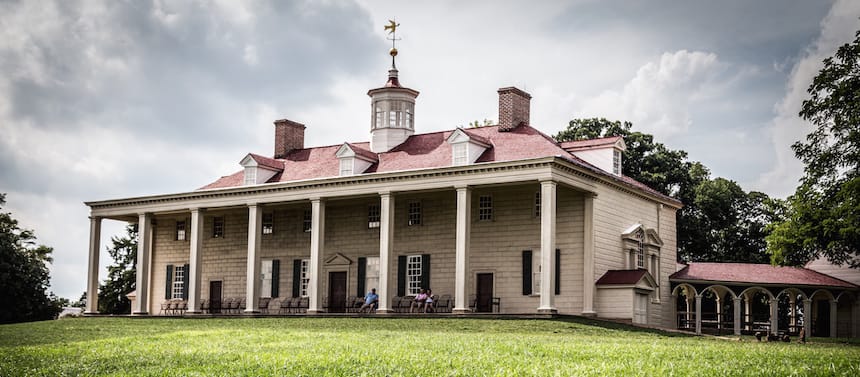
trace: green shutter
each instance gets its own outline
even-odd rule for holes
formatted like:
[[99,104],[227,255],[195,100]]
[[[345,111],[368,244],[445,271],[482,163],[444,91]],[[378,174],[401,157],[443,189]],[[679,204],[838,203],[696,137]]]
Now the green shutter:
[[189,264],[184,264],[183,286],[182,297],[183,300],[187,300],[188,298],[189,282],[190,268]]
[[560,275],[561,269],[560,256],[561,254],[560,249],[555,249],[555,275],[554,284],[555,282],[554,292],[555,296],[560,294]]
[[293,267],[293,282],[292,297],[299,297],[301,292],[300,293],[301,283],[301,259],[295,259]]
[[421,284],[423,289],[430,289],[430,254],[422,254],[422,261],[421,280]]
[[367,257],[358,257],[357,276],[357,296],[362,297],[365,295],[365,288],[366,273]]
[[174,266],[172,265],[167,265],[166,268],[165,294],[165,299],[167,300],[172,299],[172,288],[173,272]]
[[397,288],[397,296],[406,296],[406,278],[407,260],[407,256],[398,256],[398,272],[397,277],[398,281]]
[[532,250],[524,250],[522,253],[522,264],[523,276],[522,295],[532,295]]
[[271,292],[271,298],[275,298],[279,296],[279,266],[280,264],[278,259],[274,259],[272,262],[272,269]]

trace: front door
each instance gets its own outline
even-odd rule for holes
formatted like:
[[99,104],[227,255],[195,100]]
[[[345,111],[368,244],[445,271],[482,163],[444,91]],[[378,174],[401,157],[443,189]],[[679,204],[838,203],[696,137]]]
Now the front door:
[[345,312],[345,306],[347,286],[347,272],[329,272],[328,293],[328,312],[339,313]]
[[209,290],[210,313],[220,313],[221,304],[222,298],[222,281],[210,281]]
[[477,275],[477,279],[476,312],[492,312],[493,283],[493,273],[481,273]]

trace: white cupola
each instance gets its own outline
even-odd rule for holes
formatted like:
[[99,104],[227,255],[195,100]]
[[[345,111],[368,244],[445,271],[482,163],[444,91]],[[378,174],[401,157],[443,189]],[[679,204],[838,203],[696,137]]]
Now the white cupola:
[[[419,93],[415,90],[401,86],[398,77],[398,71],[395,64],[395,58],[398,50],[392,46],[390,53],[392,60],[392,65],[388,73],[388,80],[383,87],[369,90],[368,94],[371,98],[371,137],[370,148],[372,152],[377,153],[386,152],[402,143],[415,132],[414,124],[415,120],[415,101]],[[385,28],[394,32],[397,25]],[[392,37],[392,41],[397,40]]]

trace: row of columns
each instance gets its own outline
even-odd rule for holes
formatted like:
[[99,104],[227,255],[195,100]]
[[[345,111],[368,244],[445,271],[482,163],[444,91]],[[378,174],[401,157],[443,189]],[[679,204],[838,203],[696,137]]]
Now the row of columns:
[[[551,180],[540,181],[541,203],[540,259],[542,267],[539,313],[557,313],[554,302],[556,223],[557,183]],[[468,186],[457,186],[456,192],[455,289],[454,313],[466,313],[471,311],[468,305],[468,283],[472,189]],[[311,198],[311,232],[309,274],[311,278],[308,288],[309,300],[308,313],[319,313],[323,311],[321,299],[322,269],[324,251],[325,203],[324,198]],[[388,312],[392,288],[389,268],[393,254],[394,214],[395,207],[393,193],[383,191],[380,195],[380,233],[379,252],[380,264],[378,293],[380,300],[378,312]],[[248,247],[247,252],[246,313],[257,312],[260,282],[256,277],[260,275],[260,239],[262,232],[262,211],[258,203],[248,204]],[[152,254],[152,213],[143,213],[138,216],[139,237],[136,285],[137,289],[137,299],[132,310],[133,314],[148,314],[149,302],[150,271]],[[191,208],[189,267],[188,314],[200,313],[203,224],[205,209]],[[101,217],[91,217],[89,260],[86,313],[98,313],[98,278]],[[584,275],[584,315],[593,314],[594,281],[593,276],[593,252],[594,236],[593,221],[585,220],[584,239],[585,246]],[[585,219],[593,219],[593,196],[585,195]]]
[[[741,309],[742,297],[738,296],[733,298],[734,318],[733,331],[735,335],[741,335]],[[772,334],[778,334],[778,300],[771,298],[769,307],[770,313],[770,328]],[[702,335],[701,303],[703,295],[699,294],[695,294],[695,334]],[[804,299],[804,333],[811,337],[811,299]],[[836,337],[836,315],[837,305],[836,301],[831,301],[830,328],[830,337]],[[746,312],[748,316],[750,312],[750,303],[749,298],[746,301]],[[718,299],[717,309],[719,314],[719,301]],[[794,313],[794,308],[792,307],[792,313]],[[689,308],[689,299],[687,303]],[[720,317],[718,314],[718,321]]]

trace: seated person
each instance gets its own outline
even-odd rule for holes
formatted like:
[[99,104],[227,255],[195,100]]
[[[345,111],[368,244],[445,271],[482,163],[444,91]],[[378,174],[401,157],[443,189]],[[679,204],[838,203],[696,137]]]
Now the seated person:
[[359,312],[360,313],[364,312],[366,308],[368,313],[369,313],[378,306],[378,296],[374,287],[371,291],[366,294],[365,298],[365,302],[360,309]]
[[427,298],[424,305],[424,313],[427,313],[428,311],[433,312],[434,308],[433,305],[434,301],[434,297],[432,294],[432,290],[428,289],[427,292]]
[[414,300],[410,306],[410,312],[411,314],[416,306],[417,306],[420,311],[422,309],[421,308],[426,302],[428,296],[425,290],[421,289],[419,294],[415,296]]

